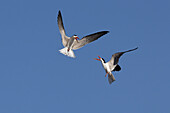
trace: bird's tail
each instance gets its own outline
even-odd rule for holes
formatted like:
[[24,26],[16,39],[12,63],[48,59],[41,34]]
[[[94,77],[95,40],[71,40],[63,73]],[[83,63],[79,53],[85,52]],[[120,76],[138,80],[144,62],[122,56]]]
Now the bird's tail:
[[110,73],[112,72],[108,73],[108,78],[109,84],[110,84],[115,81],[115,79],[112,73]]
[[69,51],[67,46],[66,48],[65,46],[65,48],[59,50],[60,52],[61,53],[65,55],[70,57],[75,58],[74,52],[70,49]]

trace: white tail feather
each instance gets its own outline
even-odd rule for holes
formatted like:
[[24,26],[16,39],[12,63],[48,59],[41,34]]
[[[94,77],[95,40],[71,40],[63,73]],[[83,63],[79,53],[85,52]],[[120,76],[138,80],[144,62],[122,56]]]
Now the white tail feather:
[[61,51],[59,52],[65,55],[70,57],[75,58],[74,52],[70,49],[69,52],[67,47],[66,47],[64,48],[58,51]]

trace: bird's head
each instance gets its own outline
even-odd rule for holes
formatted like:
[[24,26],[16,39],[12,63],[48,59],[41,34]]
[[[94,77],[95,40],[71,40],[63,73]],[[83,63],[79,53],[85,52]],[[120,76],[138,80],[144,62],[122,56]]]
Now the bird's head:
[[78,42],[78,38],[79,39],[77,35],[73,35],[73,36]]
[[100,62],[106,63],[104,59],[99,56],[98,55],[99,59],[95,58],[93,59],[95,60],[102,61]]

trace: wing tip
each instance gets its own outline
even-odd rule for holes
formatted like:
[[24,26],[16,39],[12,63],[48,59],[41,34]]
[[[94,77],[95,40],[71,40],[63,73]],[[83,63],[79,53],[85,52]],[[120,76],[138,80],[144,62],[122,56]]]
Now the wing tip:
[[61,11],[59,9],[58,13],[61,14]]
[[111,31],[100,31],[93,34],[100,34],[98,33],[106,34],[110,32]]
[[106,31],[104,32],[109,33],[111,31]]
[[139,49],[138,48],[137,46],[136,48],[129,50],[132,51]]
[[111,31],[102,31],[100,32],[106,34],[110,32]]
[[134,50],[138,49],[140,47],[136,47]]
[[61,11],[59,9],[58,14],[58,20],[60,16],[61,19]]

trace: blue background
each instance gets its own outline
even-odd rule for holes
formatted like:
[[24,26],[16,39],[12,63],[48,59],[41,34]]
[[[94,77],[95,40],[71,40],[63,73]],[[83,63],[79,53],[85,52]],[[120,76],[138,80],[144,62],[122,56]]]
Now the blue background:
[[[0,3],[0,113],[114,113],[166,113],[170,112],[170,81],[169,71],[170,65],[169,59],[170,57],[170,0],[105,0],[101,1],[83,0],[85,1],[75,0],[6,0],[1,0]],[[80,49],[75,51],[76,59],[73,59],[60,54],[58,50],[63,48],[59,31],[56,21],[56,17],[60,9],[61,11],[67,35],[70,36],[77,34],[79,38],[89,34],[104,30],[108,30],[111,32],[98,40]],[[122,68],[120,72],[113,73],[116,79],[114,83],[110,85],[104,76],[105,72],[100,62],[94,60],[98,55],[109,61],[112,54],[117,52],[135,48],[138,45],[139,49],[133,52],[122,55],[119,63]]]

